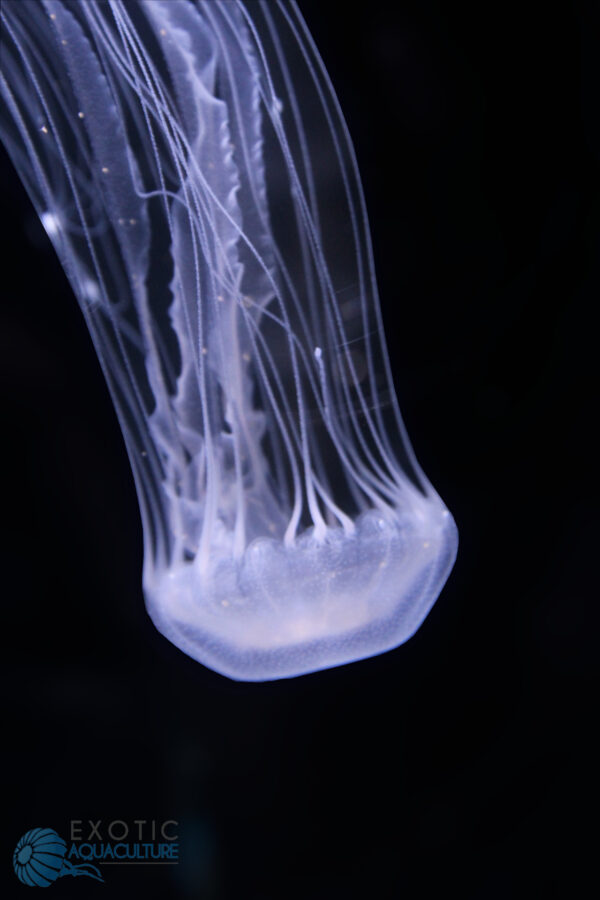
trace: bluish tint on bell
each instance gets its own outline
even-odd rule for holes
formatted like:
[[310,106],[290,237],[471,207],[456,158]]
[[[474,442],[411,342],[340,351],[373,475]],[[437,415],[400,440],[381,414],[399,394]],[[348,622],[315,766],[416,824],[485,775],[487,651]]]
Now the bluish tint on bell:
[[383,335],[365,207],[353,149],[327,74],[296,7],[288,3],[158,0],[104,3],[61,0],[5,0],[2,6],[2,138],[59,255],[78,298],[114,400],[134,472],[145,531],[144,589],[149,613],[162,633],[192,657],[233,679],[258,680],[288,677],[356,660],[396,647],[417,630],[444,584],[456,556],[457,534],[453,519],[417,464],[400,418]]

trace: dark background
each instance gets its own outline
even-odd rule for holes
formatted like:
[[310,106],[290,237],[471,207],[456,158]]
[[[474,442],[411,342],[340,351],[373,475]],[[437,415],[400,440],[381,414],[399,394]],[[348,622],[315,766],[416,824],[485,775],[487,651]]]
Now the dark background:
[[68,877],[52,887],[55,895],[243,900],[460,896],[469,899],[584,896],[576,882],[593,862],[590,814],[593,753],[589,737],[597,711],[592,700],[598,549],[595,462],[587,425],[595,419],[597,336],[591,320],[600,290],[599,16],[597,3],[435,3],[425,0],[353,7],[344,2],[303,0],[301,6],[336,87],[355,143],[368,202],[382,303],[400,403],[420,462],[456,518],[461,540],[455,571],[423,626],[406,645],[381,657],[288,681],[255,685],[230,682],[187,658],[156,632],[145,612],[141,588],[141,531],[132,479],[118,426],[77,303],[7,161],[2,157],[2,501],[3,718],[4,792],[0,861],[12,897],[29,895],[12,874],[11,853],[20,834],[39,824],[67,834],[70,819],[178,819],[182,862],[172,869],[105,869],[106,886]]

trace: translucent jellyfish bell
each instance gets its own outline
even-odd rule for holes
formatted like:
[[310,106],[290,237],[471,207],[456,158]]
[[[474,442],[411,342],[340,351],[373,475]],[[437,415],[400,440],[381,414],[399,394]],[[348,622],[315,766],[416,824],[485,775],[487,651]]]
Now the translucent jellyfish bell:
[[115,403],[134,472],[144,526],[144,587],[148,610],[160,631],[190,656],[232,678],[254,680],[288,677],[352,661],[396,647],[417,630],[442,588],[456,555],[457,533],[452,518],[418,466],[399,416],[383,334],[364,201],[352,145],[325,69],[295,5],[286,3],[155,0],[93,2],[86,0],[6,0],[2,5],[2,137],[76,292]]

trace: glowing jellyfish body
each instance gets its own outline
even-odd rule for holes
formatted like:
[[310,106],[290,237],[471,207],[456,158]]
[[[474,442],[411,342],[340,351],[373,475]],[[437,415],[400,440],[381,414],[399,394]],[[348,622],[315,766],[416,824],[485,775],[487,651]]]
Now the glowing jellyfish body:
[[296,7],[290,4],[161,0],[103,3],[61,0],[9,0],[3,4],[3,139],[76,291],[115,403],[135,476],[144,527],[144,587],[148,610],[159,630],[189,655],[227,676],[251,681],[287,677],[359,659],[398,646],[418,628],[443,586],[456,554],[457,536],[452,517],[419,468],[400,419],[383,336],[363,197],[350,138],[321,61]]

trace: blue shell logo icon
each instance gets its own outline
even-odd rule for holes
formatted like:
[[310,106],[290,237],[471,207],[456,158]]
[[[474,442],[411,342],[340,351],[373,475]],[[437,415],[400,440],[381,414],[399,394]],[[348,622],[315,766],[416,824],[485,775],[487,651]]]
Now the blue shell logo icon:
[[67,875],[77,876],[86,875],[102,882],[103,878],[96,867],[86,863],[75,866],[65,859],[67,844],[52,828],[35,828],[23,835],[17,843],[13,856],[13,865],[16,875],[23,884],[30,886],[47,887],[60,877]]

